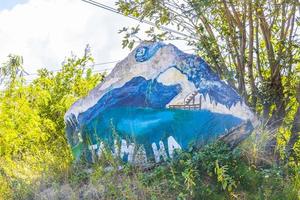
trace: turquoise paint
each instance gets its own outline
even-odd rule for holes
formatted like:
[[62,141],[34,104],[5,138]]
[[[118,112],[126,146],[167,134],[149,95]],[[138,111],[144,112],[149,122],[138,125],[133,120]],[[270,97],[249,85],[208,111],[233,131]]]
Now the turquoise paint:
[[[247,112],[247,106],[243,106],[242,110],[236,112],[238,113],[229,112],[231,115],[213,112],[220,112],[224,109],[229,109],[243,102],[242,97],[229,85],[213,72],[207,63],[201,58],[197,56],[184,53],[172,45],[167,45],[160,43],[149,43],[141,45],[130,54],[126,62],[121,62],[119,66],[112,71],[102,85],[102,83],[85,98],[81,99],[72,106],[65,116],[67,137],[70,144],[76,151],[76,155],[80,155],[80,151],[85,150],[89,153],[90,149],[98,151],[99,141],[103,141],[114,152],[114,142],[113,131],[118,138],[128,141],[126,145],[132,142],[137,145],[144,145],[148,157],[153,157],[152,143],[155,143],[159,148],[159,140],[163,142],[166,149],[168,151],[167,138],[173,137],[176,143],[178,143],[183,149],[187,149],[191,143],[198,145],[205,144],[209,141],[214,139],[228,130],[241,124],[244,121],[234,116],[240,116],[247,121],[245,117],[238,112]],[[172,68],[176,69],[185,76],[190,84],[194,85],[198,93],[204,97],[209,98],[210,103],[214,103],[216,107],[221,106],[226,106],[219,109],[213,107],[209,110],[180,110],[168,109],[167,106],[176,96],[188,89],[180,81],[175,84],[171,84],[172,78],[163,82],[156,81],[158,78]],[[165,59],[167,51],[174,58],[161,66],[153,68],[152,66],[158,64],[161,59]],[[130,67],[143,67],[143,70],[149,70],[150,78],[143,73],[136,72]],[[176,101],[178,105],[183,105],[187,103],[182,95],[181,99]],[[121,86],[116,82],[124,78],[129,79]],[[110,84],[109,89],[105,86],[108,82]],[[77,144],[81,141],[83,142],[83,146]],[[134,73],[133,78],[128,70]]]
[[147,155],[149,158],[153,157],[153,153],[151,145],[154,141],[157,145],[160,140],[166,143],[166,139],[172,135],[183,149],[187,149],[193,142],[194,144],[205,143],[216,138],[221,134],[234,127],[240,124],[243,120],[229,115],[215,113],[205,110],[198,110],[191,111],[187,110],[165,109],[140,108],[134,107],[120,107],[107,110],[107,111],[100,114],[88,123],[83,126],[83,132],[85,136],[90,135],[94,145],[97,143],[97,138],[113,147],[113,143],[114,139],[113,134],[113,130],[115,130],[119,138],[128,140],[137,144],[143,144],[146,150]]
[[181,86],[177,84],[167,86],[160,83],[155,80],[147,80],[143,77],[139,76],[133,78],[121,87],[119,88],[115,88],[106,93],[96,104],[83,113],[79,114],[78,120],[80,124],[86,124],[102,113],[109,109],[117,107],[123,107],[128,106],[141,107],[164,108],[181,90]]

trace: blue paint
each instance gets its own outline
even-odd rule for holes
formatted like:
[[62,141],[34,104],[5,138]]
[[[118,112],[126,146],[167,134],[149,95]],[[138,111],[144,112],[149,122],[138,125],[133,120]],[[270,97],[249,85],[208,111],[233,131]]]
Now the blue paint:
[[141,107],[160,108],[164,108],[176,95],[180,93],[181,89],[181,85],[175,85],[165,86],[155,80],[147,80],[142,77],[136,77],[128,81],[123,87],[113,89],[105,94],[97,103],[97,104],[90,108],[85,112],[80,114],[78,117],[79,124],[86,124],[91,120],[96,117],[105,110],[117,107],[126,106]]
[[[122,109],[122,108],[119,110],[129,111],[129,118],[128,116],[120,119],[119,124],[118,122],[117,129],[121,132],[128,132],[128,130],[131,130],[131,133],[134,133],[134,135],[143,135],[143,133],[156,128],[159,124],[171,123],[174,118],[174,112],[170,112],[169,110],[159,110],[159,112],[151,112],[151,109]],[[139,117],[137,116],[131,116],[134,115],[133,111],[140,111]]]
[[158,50],[164,46],[166,45],[160,42],[156,42],[158,43],[153,43],[152,45],[142,46],[137,49],[135,53],[135,58],[137,62],[143,62],[148,60],[153,57]]
[[[175,50],[175,54],[180,58],[181,62],[174,66],[169,67],[174,67],[187,76],[189,81],[193,82],[195,86],[202,95],[208,95],[211,100],[218,104],[219,103],[224,105],[229,108],[238,103],[242,101],[242,99],[236,91],[230,86],[220,79],[218,75],[214,72],[212,70],[208,64],[200,57],[182,52],[177,47],[173,46]],[[166,45],[162,43],[158,42],[151,45],[143,46],[139,47],[136,51],[135,56],[136,61],[143,62],[148,60],[154,56],[157,51]],[[213,84],[208,85],[204,85],[204,82],[209,82]]]
[[[98,100],[96,104],[85,111],[79,114],[77,119],[72,113],[68,116],[67,127],[67,137],[72,147],[76,147],[77,155],[79,150],[87,147],[87,139],[89,138],[92,144],[96,144],[98,139],[107,143],[112,149],[114,139],[112,130],[115,130],[119,138],[130,140],[139,145],[144,145],[146,151],[148,156],[153,155],[151,145],[154,141],[157,145],[162,140],[165,144],[168,136],[173,136],[182,148],[187,149],[190,143],[201,143],[205,144],[208,140],[212,140],[221,134],[234,127],[242,123],[242,120],[231,115],[221,114],[216,113],[206,110],[196,110],[194,111],[167,109],[166,105],[184,89],[181,84],[167,85],[157,82],[157,78],[171,68],[174,68],[186,76],[199,92],[215,103],[224,105],[229,108],[238,103],[242,102],[242,99],[234,89],[223,81],[218,76],[203,59],[194,55],[184,53],[171,44],[171,52],[176,59],[169,66],[165,66],[155,74],[156,78],[148,80],[141,76],[137,76],[133,78],[120,87],[116,87],[107,92]],[[135,59],[138,63],[147,61],[155,56],[160,48],[167,46],[159,42],[141,46],[135,50]],[[81,132],[85,146],[79,145],[78,132]]]
[[104,142],[112,145],[114,139],[113,136],[113,130],[115,130],[120,138],[129,140],[138,144],[143,144],[145,148],[148,157],[153,157],[151,145],[153,142],[158,143],[161,139],[166,144],[166,140],[168,136],[173,136],[183,149],[187,149],[190,144],[205,143],[210,140],[214,139],[221,134],[234,127],[240,124],[243,120],[229,115],[215,113],[205,110],[195,111],[168,109],[157,109],[133,107],[120,107],[107,110],[104,114],[99,115],[84,126],[83,133],[89,136],[91,135],[91,140],[94,144],[97,143],[97,138]]
[[[183,61],[174,67],[180,71],[187,76],[189,81],[193,82],[195,86],[202,95],[208,95],[211,100],[218,104],[219,103],[224,105],[228,108],[242,101],[242,99],[236,91],[229,85],[222,81],[219,77],[202,58],[194,55],[184,53],[174,46],[176,53],[180,58]],[[211,84],[204,84],[209,83]]]

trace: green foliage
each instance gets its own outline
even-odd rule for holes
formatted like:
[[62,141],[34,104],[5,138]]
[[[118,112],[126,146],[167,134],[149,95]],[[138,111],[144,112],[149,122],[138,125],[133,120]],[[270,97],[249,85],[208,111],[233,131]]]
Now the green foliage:
[[[298,3],[294,1],[286,1],[276,4],[270,0],[263,1],[251,0],[247,1],[197,0],[178,1],[160,0],[118,0],[116,4],[121,13],[134,16],[141,20],[149,20],[157,26],[145,31],[150,41],[173,40],[185,40],[189,46],[194,46],[198,54],[206,60],[214,71],[222,78],[228,80],[229,84],[237,90],[247,103],[260,117],[264,118],[266,124],[277,127],[281,126],[286,115],[294,117],[290,109],[299,106],[295,102],[296,88],[300,83],[299,59],[300,53],[299,33],[295,30],[299,29],[299,16]],[[125,28],[119,32],[125,33],[123,47],[132,48],[138,37],[139,28]],[[175,31],[165,31],[162,26],[171,27]]]
[[11,54],[8,56],[9,60],[5,63],[3,64],[4,66],[0,68],[0,83],[4,83],[7,86],[13,87],[14,86],[14,82],[19,81],[20,81],[20,78],[26,73],[23,68],[22,63],[23,65],[23,57]]
[[[191,46],[196,47],[197,53],[203,57],[220,77],[228,80],[229,84],[237,90],[246,102],[263,122],[261,126],[242,144],[242,156],[247,162],[239,163],[235,153],[231,154],[222,147],[215,148],[214,145],[206,147],[209,151],[202,151],[193,156],[184,154],[184,159],[178,161],[184,166],[191,166],[178,174],[172,167],[174,185],[178,191],[186,191],[181,193],[181,197],[197,193],[192,189],[196,183],[192,177],[202,178],[205,173],[210,179],[217,174],[216,183],[232,197],[232,194],[245,185],[254,192],[259,193],[261,196],[247,196],[251,199],[298,199],[294,188],[290,196],[285,192],[292,188],[285,185],[280,181],[289,181],[297,183],[292,174],[288,178],[281,176],[277,178],[264,178],[263,173],[271,173],[270,171],[258,170],[257,166],[273,166],[275,161],[280,164],[280,172],[299,170],[300,150],[300,112],[299,108],[300,104],[300,50],[299,35],[296,30],[299,29],[299,3],[295,1],[282,1],[279,5],[270,0],[263,1],[251,0],[247,1],[193,0],[182,1],[152,0],[119,0],[117,4],[119,10],[127,15],[133,15],[141,20],[146,19],[155,23],[156,27],[152,27],[145,31],[151,41],[180,39],[185,41]],[[131,32],[127,28],[122,30],[125,34],[123,46],[132,48],[140,29]],[[187,37],[161,30],[161,26],[169,26],[181,32],[187,34]],[[281,187],[272,187],[272,181]],[[198,168],[194,166],[195,160],[199,163]],[[240,169],[244,173],[238,174]],[[242,174],[249,174],[248,178]],[[254,187],[260,187],[259,191]],[[207,194],[211,193],[206,190]]]
[[23,76],[22,60],[21,57],[10,55],[8,63],[4,63],[0,70],[1,79],[5,80],[5,88],[0,94],[0,173],[1,191],[0,199],[7,198],[22,199],[31,194],[42,183],[63,177],[67,174],[72,158],[65,134],[64,114],[74,101],[87,94],[98,83],[105,77],[101,74],[93,74],[89,66],[93,60],[86,49],[85,55],[81,58],[74,56],[66,60],[62,66],[61,70],[56,73],[51,72],[45,69],[40,70],[37,78],[30,84],[26,86]]
[[229,169],[227,165],[223,166],[219,166],[218,159],[215,164],[215,173],[217,176],[217,181],[221,183],[223,191],[224,190],[228,190],[228,192],[231,192],[236,186],[236,184],[232,177],[229,175],[228,174],[228,169]]
[[177,152],[175,159],[157,166],[153,166],[147,169],[122,164],[119,160],[113,157],[110,151],[106,151],[105,156],[98,162],[90,166],[80,162],[72,171],[68,180],[75,192],[80,190],[80,188],[86,186],[93,188],[95,196],[100,196],[104,199],[217,199],[283,199],[294,200],[299,199],[299,191],[300,185],[299,168],[295,168],[291,171],[287,172],[285,168],[267,165],[255,166],[248,163],[240,150],[231,151],[223,142],[216,142],[205,146],[200,149],[195,149],[188,152]]
[[[149,187],[157,184],[166,182],[164,189],[181,199],[263,199],[280,199],[284,198],[291,199],[297,199],[299,188],[299,177],[295,179],[293,173],[283,177],[283,169],[265,166],[257,168],[248,164],[239,150],[231,151],[224,143],[218,142],[206,146],[199,150],[188,152],[183,152],[178,155],[177,158],[168,165],[158,167],[149,173],[145,173],[143,177],[143,182]],[[290,185],[285,184],[287,181]]]
[[[295,30],[299,29],[299,12],[295,1],[285,1],[276,5],[270,0],[262,1],[252,0],[248,1],[190,0],[179,3],[175,1],[149,0],[118,0],[117,5],[122,13],[142,19],[147,19],[155,23],[156,27],[145,31],[151,41],[170,40],[180,39],[197,48],[197,53],[203,57],[221,77],[225,79],[242,94],[255,112],[268,120],[275,116],[273,121],[280,121],[280,126],[270,131],[264,127],[253,134],[237,149],[231,151],[225,143],[217,142],[205,146],[200,149],[187,152],[178,152],[175,159],[147,170],[127,165],[114,158],[110,151],[104,151],[101,160],[91,166],[83,161],[71,165],[72,157],[64,132],[65,127],[63,116],[73,102],[85,95],[98,83],[103,80],[104,74],[93,74],[89,66],[93,60],[87,48],[84,56],[80,58],[72,56],[64,61],[59,72],[54,73],[45,69],[39,70],[37,79],[27,86],[25,82],[22,56],[9,55],[8,61],[0,67],[0,82],[5,88],[0,94],[0,199],[32,199],[41,188],[53,188],[53,193],[59,190],[61,194],[68,195],[72,198],[93,199],[282,199],[292,200],[300,199],[300,143],[299,139],[289,145],[290,138],[300,133],[292,131],[300,103],[297,99],[298,87],[300,83],[300,51],[299,36]],[[123,28],[119,33],[126,33],[122,43],[123,47],[133,48],[141,27],[137,26],[132,28]],[[272,155],[266,153],[266,144],[275,138],[276,144],[277,164],[273,162]],[[169,32],[160,30],[161,26],[176,27],[179,32],[186,33],[186,37],[180,37]],[[292,157],[287,150],[289,146],[294,152]],[[62,195],[56,195],[55,199],[62,199]],[[252,24],[254,31],[249,32]]]

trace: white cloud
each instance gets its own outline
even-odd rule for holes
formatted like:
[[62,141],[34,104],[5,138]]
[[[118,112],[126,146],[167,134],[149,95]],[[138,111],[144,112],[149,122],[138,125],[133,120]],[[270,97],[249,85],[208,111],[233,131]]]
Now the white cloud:
[[[121,44],[122,36],[116,32],[124,26],[132,26],[138,23],[135,21],[85,3],[79,0],[29,0],[28,3],[17,5],[10,10],[6,10],[0,11],[0,63],[4,62],[8,54],[12,53],[24,56],[24,66],[28,72],[35,72],[37,68],[46,67],[49,69],[57,69],[60,64],[64,59],[64,57],[70,55],[71,51],[78,55],[82,55],[84,49],[86,44],[90,44],[92,49],[92,53],[97,62],[101,62],[112,61],[124,58],[130,51],[126,49],[122,49]],[[110,0],[101,0],[102,3],[113,6],[114,2]]]

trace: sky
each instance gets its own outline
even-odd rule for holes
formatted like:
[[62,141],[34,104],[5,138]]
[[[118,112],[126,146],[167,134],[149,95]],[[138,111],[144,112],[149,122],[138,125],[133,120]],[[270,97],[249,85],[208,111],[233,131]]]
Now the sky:
[[15,5],[25,3],[29,1],[27,0],[1,0],[0,3],[1,1],[0,6],[0,10],[7,9],[12,9]]
[[[71,52],[79,56],[83,55],[84,49],[88,43],[91,47],[92,54],[95,59],[95,63],[101,63],[119,60],[125,58],[130,51],[127,49],[123,49],[121,44],[123,36],[117,32],[125,26],[133,26],[138,24],[139,22],[125,17],[99,8],[86,3],[80,0],[0,0],[0,64],[4,63],[10,53],[23,56],[25,70],[29,73],[35,73],[37,69],[44,68],[52,70],[58,69],[64,58],[71,55]],[[114,0],[97,0],[100,2],[110,6],[114,6]],[[181,42],[171,42],[184,50],[190,48]],[[103,65],[97,67],[103,68],[114,67],[112,66]],[[145,29],[149,25],[141,25]],[[139,36],[144,39],[146,35]]]

